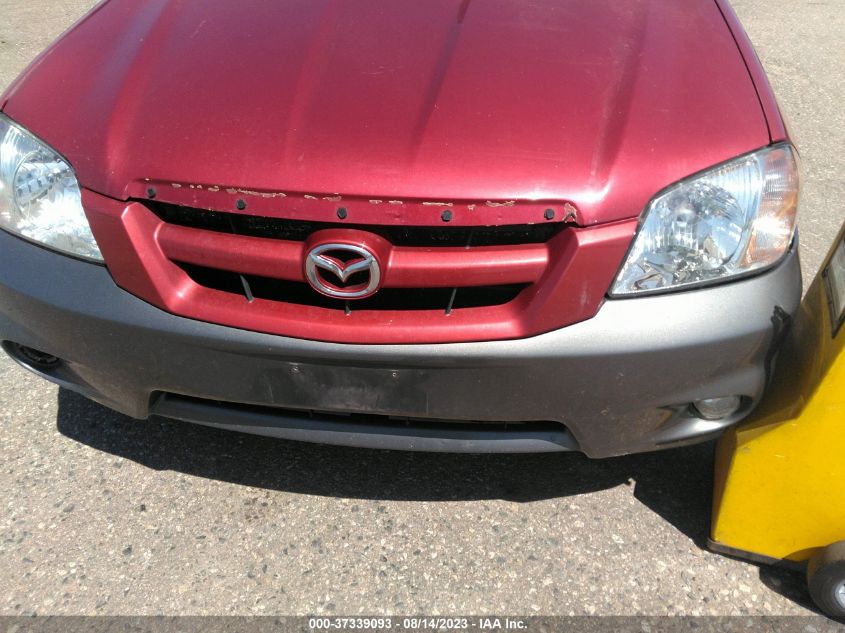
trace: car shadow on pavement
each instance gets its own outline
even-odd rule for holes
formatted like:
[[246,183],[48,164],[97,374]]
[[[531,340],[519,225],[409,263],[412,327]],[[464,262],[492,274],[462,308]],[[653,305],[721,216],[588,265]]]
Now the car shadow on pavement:
[[[166,470],[262,489],[341,498],[413,501],[446,501],[500,499],[521,502],[570,497],[623,485],[634,487],[634,497],[690,538],[700,548],[706,548],[710,522],[714,448],[713,442],[668,451],[597,460],[575,453],[512,455],[466,455],[385,451],[308,444],[214,429],[162,418],[140,421],[123,416],[68,390],[59,389],[57,427],[63,435],[95,449],[133,461],[154,470]],[[801,576],[786,571],[761,568],[761,580],[775,591],[808,607],[808,600]]]
[[263,437],[210,428],[158,417],[143,422],[123,416],[68,390],[59,389],[57,429],[65,436],[104,452],[125,458],[156,470],[168,470],[258,488],[322,496],[364,499],[438,501],[498,499],[523,502],[571,496],[624,485],[635,486],[636,497],[702,546],[706,541],[709,522],[713,456],[712,443],[661,453],[592,460],[575,453],[530,454],[522,455],[494,454],[482,455],[400,452],[319,445]]

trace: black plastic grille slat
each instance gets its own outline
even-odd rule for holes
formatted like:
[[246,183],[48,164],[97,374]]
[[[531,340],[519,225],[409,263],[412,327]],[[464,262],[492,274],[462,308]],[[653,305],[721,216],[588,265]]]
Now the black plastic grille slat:
[[334,228],[358,229],[381,235],[397,246],[417,247],[444,246],[466,246],[471,241],[473,246],[488,246],[544,243],[563,229],[562,223],[470,227],[448,226],[439,227],[419,226],[358,225],[354,224],[293,220],[205,210],[151,201],[144,201],[145,205],[163,220],[168,223],[187,227],[240,235],[292,241],[304,241],[313,233],[319,230]]
[[[366,299],[350,302],[326,297],[316,292],[306,283],[268,278],[251,275],[243,275],[254,298],[300,305],[307,305],[343,311],[374,310],[442,310],[448,305],[453,292],[453,288],[383,288],[375,295]],[[512,284],[508,285],[461,288],[454,298],[452,309],[501,305],[512,301],[529,284]],[[244,289],[240,274],[206,267],[180,263],[180,267],[198,284],[209,288],[243,296]]]

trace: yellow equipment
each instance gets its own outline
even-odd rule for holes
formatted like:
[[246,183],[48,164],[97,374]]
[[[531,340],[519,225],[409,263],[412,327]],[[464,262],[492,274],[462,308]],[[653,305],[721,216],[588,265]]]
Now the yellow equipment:
[[750,420],[724,434],[717,449],[711,546],[715,551],[766,563],[798,565],[808,562],[808,579],[811,596],[822,611],[834,617],[845,617],[845,435],[845,326],[845,225],[819,274],[812,283],[780,354],[776,370],[765,399]]

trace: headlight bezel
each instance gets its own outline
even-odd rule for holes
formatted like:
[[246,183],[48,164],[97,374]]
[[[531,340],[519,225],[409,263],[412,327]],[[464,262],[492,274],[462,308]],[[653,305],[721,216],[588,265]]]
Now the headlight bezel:
[[[631,242],[607,292],[607,299],[624,300],[694,291],[753,278],[772,270],[782,263],[794,250],[798,239],[797,220],[798,209],[800,205],[800,190],[803,179],[800,155],[795,146],[788,140],[773,143],[725,160],[700,170],[668,185],[654,194],[649,200],[640,214]],[[716,277],[657,288],[623,292],[616,292],[628,267],[632,262],[632,258],[639,245],[638,241],[644,231],[645,227],[655,203],[675,191],[698,182],[706,182],[707,178],[734,165],[752,160],[757,160],[780,149],[786,149],[792,162],[793,169],[790,175],[795,185],[793,210],[791,216],[791,232],[786,246],[777,258],[769,263],[746,270],[731,272]],[[750,235],[743,235],[743,242],[747,247],[750,240],[754,235],[754,222],[762,216],[751,214],[742,230]],[[757,212],[761,209],[762,203],[758,203]],[[765,179],[767,172],[759,174]]]
[[[0,145],[6,141],[7,135],[3,131],[3,126],[17,134],[36,147],[38,151],[63,164],[63,171],[66,179],[71,178],[75,188],[71,195],[78,195],[78,209],[73,210],[77,215],[68,217],[70,221],[79,223],[76,227],[85,231],[84,239],[87,247],[84,252],[77,250],[27,234],[14,226],[15,220],[13,213],[22,217],[23,213],[19,206],[15,209],[14,193],[10,191],[6,193],[9,206],[4,206],[4,202],[0,200],[0,230],[40,248],[85,262],[104,266],[105,262],[82,204],[83,189],[78,176],[70,160],[46,141],[4,113],[0,111]],[[18,171],[26,164],[26,160],[19,160],[12,172],[11,180],[6,180],[0,172],[0,192],[4,187],[14,188]],[[30,156],[37,151],[31,151],[23,156]],[[60,238],[64,236],[60,231],[55,234]],[[75,237],[67,234],[70,239]]]

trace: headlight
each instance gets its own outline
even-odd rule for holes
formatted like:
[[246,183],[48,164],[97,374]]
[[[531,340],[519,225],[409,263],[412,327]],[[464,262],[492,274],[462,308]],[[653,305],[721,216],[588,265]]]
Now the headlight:
[[733,160],[676,184],[659,194],[649,203],[631,250],[612,288],[611,295],[622,296],[677,289],[728,279],[766,268],[778,262],[790,246],[793,237],[798,198],[798,171],[794,151],[789,144],[779,144]]
[[81,194],[78,182],[70,165],[54,151],[25,130],[0,115],[0,228],[62,252],[85,258],[102,261],[101,253],[89,226],[81,204]]

